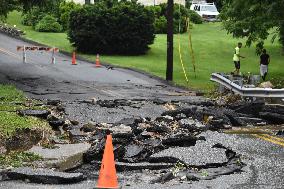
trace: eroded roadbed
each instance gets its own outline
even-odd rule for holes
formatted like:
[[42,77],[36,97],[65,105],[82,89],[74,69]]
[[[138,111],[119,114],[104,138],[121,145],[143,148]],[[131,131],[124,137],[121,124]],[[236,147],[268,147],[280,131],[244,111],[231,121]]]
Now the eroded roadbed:
[[[5,65],[0,67],[0,83],[14,84],[31,98],[42,100],[42,104],[48,107],[47,111],[26,110],[17,112],[23,116],[33,116],[40,117],[48,122],[53,131],[52,135],[45,137],[45,147],[37,146],[32,148],[44,153],[48,151],[43,161],[35,162],[33,166],[38,171],[8,169],[0,170],[0,188],[19,188],[23,189],[46,188],[66,189],[79,188],[94,188],[96,183],[101,162],[105,141],[105,136],[108,131],[112,132],[115,157],[120,185],[124,188],[138,189],[157,188],[185,189],[192,188],[280,188],[284,185],[283,181],[284,165],[284,155],[282,146],[254,136],[249,133],[237,133],[225,134],[224,131],[231,131],[231,127],[251,128],[255,126],[260,130],[262,126],[273,125],[274,131],[264,133],[273,136],[275,140],[282,144],[281,135],[283,128],[277,126],[283,123],[284,108],[279,106],[267,106],[261,101],[250,102],[242,101],[236,101],[230,104],[219,103],[199,96],[197,92],[189,91],[171,86],[142,74],[116,68],[109,70],[105,68],[96,69],[90,64],[80,61],[78,66],[73,67],[66,61],[69,57],[59,54],[57,58],[58,64],[51,66],[42,64],[48,57],[44,55],[37,61],[24,65],[15,60],[3,57],[0,62]],[[13,148],[16,140],[23,139],[27,140],[27,136],[35,132],[25,131],[17,138],[10,140]],[[36,133],[36,140],[28,145],[36,144],[43,138],[41,133]],[[34,56],[32,60],[37,60],[38,56]],[[32,183],[38,181],[45,184]],[[15,40],[15,44],[21,41]],[[51,155],[56,152],[56,156]]]

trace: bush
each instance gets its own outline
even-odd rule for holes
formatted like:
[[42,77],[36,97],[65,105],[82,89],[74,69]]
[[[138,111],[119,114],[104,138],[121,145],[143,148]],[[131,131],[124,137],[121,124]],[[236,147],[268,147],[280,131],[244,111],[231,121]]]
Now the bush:
[[126,2],[122,1],[111,5],[101,2],[95,3],[97,4],[85,6],[71,12],[70,16],[69,29],[68,34],[70,41],[79,51],[89,53],[116,54],[134,55],[135,54],[143,54],[149,49],[148,45],[152,44],[154,40],[154,17],[153,13],[145,8],[141,5],[134,2]]
[[203,23],[203,19],[202,18],[199,14],[192,10],[189,10],[189,14],[190,22],[193,22],[195,24],[202,24]]
[[[167,10],[167,4],[164,3],[157,6],[149,6],[147,9],[151,10],[154,13],[155,17],[155,33],[167,33],[167,22],[166,18]],[[188,18],[188,9],[187,9],[182,5],[175,4],[174,7],[173,19],[174,25],[174,33],[179,33],[179,22],[180,24],[180,32],[183,33],[187,31],[186,19]]]
[[167,20],[165,16],[161,16],[161,17],[155,19],[155,33],[158,34],[163,34],[167,33]]
[[22,21],[21,21],[23,25],[30,26],[36,27],[35,26],[44,16],[46,16],[46,14],[42,12],[41,11],[39,8],[35,7],[36,8],[32,8],[29,12],[23,14]]
[[62,31],[62,27],[53,16],[49,15],[47,15],[41,19],[35,27],[35,30],[41,32],[60,32]]
[[71,2],[67,2],[63,1],[65,2],[60,3],[59,9],[60,19],[60,23],[63,27],[64,30],[67,30],[69,26],[69,23],[70,13],[74,10],[78,9],[82,6],[79,4],[77,4],[72,1]]

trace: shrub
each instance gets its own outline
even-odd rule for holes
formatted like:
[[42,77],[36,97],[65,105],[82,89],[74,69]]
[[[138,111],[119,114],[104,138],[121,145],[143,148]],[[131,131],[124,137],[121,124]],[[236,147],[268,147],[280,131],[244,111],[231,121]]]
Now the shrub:
[[162,34],[167,33],[167,20],[165,16],[161,16],[161,17],[155,19],[155,33],[158,34]]
[[[152,11],[154,13],[155,17],[155,33],[167,33],[167,22],[166,18],[167,10],[167,4],[164,3],[157,6],[149,6],[148,9]],[[174,25],[174,33],[179,33],[179,23],[180,25],[180,32],[183,33],[187,31],[186,19],[188,18],[188,9],[187,9],[182,5],[175,4],[174,7],[173,19]]]
[[126,54],[130,55],[135,54],[143,54],[149,49],[148,45],[152,44],[154,40],[154,17],[153,13],[141,5],[134,2],[127,2],[121,1],[121,2],[110,5],[103,2],[99,2],[93,5],[85,6],[71,12],[70,17],[68,36],[72,44],[81,52],[109,54]]
[[41,32],[60,32],[62,31],[62,27],[53,16],[49,15],[47,15],[41,19],[35,27],[35,30]]
[[46,16],[46,14],[42,12],[41,11],[39,8],[35,7],[33,8],[28,12],[24,13],[23,14],[22,21],[21,21],[23,25],[30,26],[36,27],[35,26],[44,16]]
[[192,10],[189,10],[189,15],[190,21],[194,23],[195,24],[202,24],[203,23],[203,19],[202,18],[199,14]]
[[69,2],[65,2],[65,1],[61,3],[60,4],[59,8],[60,20],[59,20],[61,25],[62,25],[64,30],[67,30],[68,28],[70,15],[71,11],[75,10],[81,7],[81,5],[79,4],[74,3],[73,1]]

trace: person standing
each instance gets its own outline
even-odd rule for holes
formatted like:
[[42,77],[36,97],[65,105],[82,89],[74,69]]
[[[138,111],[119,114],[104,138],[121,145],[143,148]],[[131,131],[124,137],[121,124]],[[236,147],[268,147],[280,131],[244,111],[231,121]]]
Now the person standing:
[[263,48],[262,53],[260,57],[260,74],[264,82],[266,78],[266,77],[268,73],[268,66],[270,62],[270,58],[269,53],[268,55],[266,49],[264,49]]
[[240,49],[242,48],[242,44],[240,41],[235,49],[234,56],[233,55],[233,60],[235,67],[235,71],[232,72],[232,74],[234,74],[239,75],[240,73],[240,59],[242,58],[246,58],[240,54]]

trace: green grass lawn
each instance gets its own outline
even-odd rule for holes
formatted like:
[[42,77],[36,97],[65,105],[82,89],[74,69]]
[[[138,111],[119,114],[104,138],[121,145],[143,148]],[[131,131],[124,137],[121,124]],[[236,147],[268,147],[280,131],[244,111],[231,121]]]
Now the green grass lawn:
[[[246,42],[243,40],[234,39],[231,35],[227,35],[226,31],[222,30],[221,23],[207,23],[199,25],[194,25],[191,31],[197,69],[195,78],[189,53],[188,42],[188,34],[183,34],[180,36],[181,40],[182,58],[186,68],[186,71],[189,77],[189,83],[186,83],[179,58],[178,45],[178,35],[174,35],[174,83],[191,88],[204,90],[206,91],[214,86],[209,80],[211,72],[231,72],[234,68],[232,61],[233,52],[237,42],[239,41]],[[156,37],[154,44],[150,46],[151,48],[146,55],[136,56],[107,56],[101,55],[102,61],[115,65],[139,69],[160,77],[165,78],[166,62],[166,35],[158,34]],[[58,47],[63,50],[71,52],[73,49],[69,42],[65,33],[40,33],[35,31],[30,27],[23,26],[20,22],[21,18],[21,14],[17,12],[12,12],[8,17],[7,22],[12,25],[15,25],[26,32],[25,38],[33,40],[37,42],[52,46]],[[265,47],[271,56],[271,64],[269,68],[269,75],[268,79],[276,78],[284,81],[284,69],[280,69],[284,63],[283,60],[284,56],[281,53],[281,47],[276,41],[273,45],[268,40]],[[254,47],[248,48],[244,47],[241,52],[246,58],[241,63],[241,72],[245,73],[249,72],[257,74],[259,73],[258,57],[256,56]],[[81,55],[91,60],[95,60],[95,55]]]

